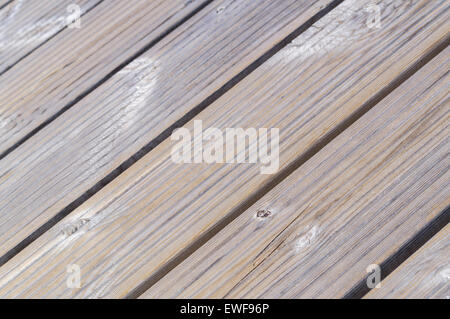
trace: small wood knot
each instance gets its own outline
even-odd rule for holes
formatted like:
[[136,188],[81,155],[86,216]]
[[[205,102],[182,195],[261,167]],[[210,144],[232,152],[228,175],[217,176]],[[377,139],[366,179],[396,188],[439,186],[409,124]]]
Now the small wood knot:
[[259,210],[256,215],[259,218],[266,218],[270,216],[271,214],[272,213],[268,210],[264,209],[260,210]]
[[61,234],[67,236],[65,237],[69,237],[76,233],[79,230],[86,224],[91,220],[89,219],[80,219],[79,221],[66,225],[61,232]]

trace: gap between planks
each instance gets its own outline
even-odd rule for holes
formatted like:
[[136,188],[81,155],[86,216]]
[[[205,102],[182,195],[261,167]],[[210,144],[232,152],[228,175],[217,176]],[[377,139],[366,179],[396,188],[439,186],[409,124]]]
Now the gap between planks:
[[[376,90],[375,91],[371,97],[376,96],[377,90],[381,89],[376,85],[382,83],[387,83],[386,82],[391,84],[396,82],[396,79],[403,73],[399,72],[398,74],[392,74],[392,67],[390,63],[395,62],[397,66],[397,70],[399,71],[403,68],[405,68],[409,71],[405,72],[407,73],[412,69],[410,68],[414,69],[414,66],[420,65],[420,62],[414,62],[416,61],[411,59],[416,56],[412,55],[408,55],[410,51],[408,48],[408,46],[416,47],[415,41],[418,41],[418,43],[423,43],[421,44],[425,47],[419,47],[418,49],[422,50],[422,55],[420,55],[421,59],[426,57],[429,56],[431,50],[432,53],[434,48],[435,50],[438,45],[438,44],[442,45],[442,41],[441,38],[443,34],[441,31],[437,31],[437,30],[441,30],[440,24],[443,20],[440,20],[435,17],[432,19],[429,18],[431,17],[427,17],[421,22],[428,26],[424,30],[418,29],[422,31],[418,33],[416,29],[415,32],[415,37],[408,37],[407,34],[409,32],[413,32],[414,31],[409,29],[410,25],[404,25],[405,21],[404,22],[401,18],[400,21],[395,21],[394,25],[392,28],[395,30],[394,26],[398,27],[397,24],[402,25],[406,29],[404,30],[397,30],[398,33],[409,40],[406,42],[407,46],[403,48],[404,42],[401,46],[399,43],[396,44],[400,46],[395,49],[395,44],[393,49],[392,46],[386,53],[386,57],[388,60],[384,62],[384,66],[389,68],[390,69],[383,72],[376,77],[376,81],[374,82],[373,83],[366,79],[364,83],[360,83],[364,78],[363,76],[362,78],[355,76],[351,79],[354,80],[358,80],[357,82],[359,86],[359,88],[364,87],[364,85],[368,85],[370,82],[372,90]],[[108,195],[113,187],[112,185],[108,185],[107,189],[101,192],[102,194],[96,194],[99,196],[95,196],[91,201],[87,202],[81,207],[77,210],[76,214],[72,214],[66,219],[65,223],[70,223],[71,218],[75,223],[75,220],[82,217],[83,215],[83,209],[86,209],[87,205],[89,205],[93,203],[95,204],[95,199],[99,199],[101,195],[105,200],[106,202],[110,201],[104,195]],[[56,236],[55,240],[47,240],[53,236],[53,235],[49,234],[45,234],[44,236],[48,239],[42,238],[38,239],[39,243],[33,243],[31,248],[27,249],[27,253],[29,253],[33,254],[33,250],[37,247],[41,247],[48,252],[51,252],[52,249],[50,246],[59,242],[62,239],[58,239],[59,235],[55,234]],[[89,236],[95,236],[94,231],[95,233],[95,229],[89,229],[89,231],[87,232],[80,232],[78,233],[81,237],[80,237],[72,238],[74,240],[71,244],[69,241],[64,241],[70,246],[71,246],[76,242],[77,242],[77,246],[82,240],[81,236],[82,237]],[[364,49],[367,49],[368,52],[370,52],[369,47],[364,47],[369,43],[373,43],[373,38],[371,42],[370,40],[372,39],[366,39],[357,37],[357,38],[352,41],[354,41]],[[146,166],[145,161],[149,163],[153,162],[150,155],[156,156],[159,154],[157,153],[153,153],[155,154],[150,154],[146,156],[146,160],[138,162],[135,168],[133,169],[135,170],[140,167],[141,169]],[[120,186],[120,183],[126,181],[127,177],[126,175],[128,175],[128,177],[133,176],[131,175],[135,173],[131,171],[127,171],[127,172],[118,179],[120,180],[115,180],[113,183],[121,188],[124,186]],[[220,113],[221,105],[216,103],[213,104],[215,104],[212,110],[206,109],[206,113],[201,116],[206,116],[206,118],[209,118],[208,114]],[[361,105],[358,101],[357,97],[354,97],[351,103],[347,101],[350,104],[354,103],[353,106],[349,105],[347,107],[354,107],[353,111],[357,111]],[[249,76],[253,79],[248,79],[246,78],[243,82],[249,83],[247,81],[253,82],[252,81],[256,78],[261,77],[261,73],[257,75],[251,75]],[[260,72],[263,72],[263,74],[270,74],[270,76],[274,76],[275,73],[276,75],[276,70],[273,70],[274,73],[268,72],[267,68],[263,68]],[[96,286],[105,284],[103,283],[102,283],[102,279],[97,277],[96,281],[97,280],[101,281],[98,283],[93,282],[88,284]],[[231,93],[225,95],[221,98],[218,100],[226,101],[227,96],[229,98]],[[45,242],[49,243],[49,247],[42,247],[42,243],[43,243]],[[414,21],[410,21],[411,25],[418,26],[416,25],[421,25]],[[425,5],[424,2],[414,2],[415,6],[417,3],[424,4],[425,8],[426,7],[430,4]],[[396,59],[399,56],[405,55],[406,53],[406,56],[402,56],[404,60],[400,60]],[[41,260],[37,261],[33,256],[30,260],[31,263],[33,259],[34,260],[40,263],[42,262]],[[240,83],[236,86],[242,89],[242,88],[244,84]],[[292,52],[292,47],[290,47],[285,49],[289,51],[287,52]],[[430,25],[425,23],[428,21],[432,21],[434,22]],[[338,56],[338,52],[342,53],[337,50],[331,52],[336,53],[336,56]],[[104,287],[103,292],[99,293],[101,294],[106,293],[107,289],[105,292],[106,287]],[[337,10],[337,15],[342,14],[342,11]],[[23,255],[21,252],[21,257],[28,255],[24,251]],[[388,28],[386,36],[390,35],[389,33],[390,29]],[[272,64],[266,66],[273,68],[275,66]],[[386,76],[391,76],[390,80],[386,80]],[[132,286],[136,283],[132,282],[127,284]],[[336,95],[330,99],[332,100],[336,100]],[[142,177],[145,172],[144,171],[139,173]],[[85,217],[88,217],[89,214],[94,212],[91,211],[90,213],[87,213]],[[397,52],[397,51],[400,47],[402,53]],[[57,231],[59,229],[52,229],[51,232]],[[116,280],[120,280],[120,278],[116,278],[119,276],[114,276]],[[360,15],[357,21],[358,21],[359,24],[361,17]],[[130,185],[134,185],[136,183],[132,181]],[[120,192],[116,192],[115,191],[116,195],[122,192],[123,191],[118,191]],[[437,34],[431,33],[433,35],[430,35],[431,30]],[[353,93],[358,92],[356,87]],[[356,62],[351,63],[347,61],[350,65],[354,64]],[[353,25],[355,21],[351,21],[347,23],[353,23]],[[349,112],[349,116],[354,113],[353,112]],[[301,144],[298,145],[301,145],[303,141],[297,141]],[[158,148],[160,151],[163,146],[159,147]],[[141,247],[140,246],[139,250],[145,249]],[[355,25],[355,27],[359,28],[359,25]],[[271,63],[275,60],[271,59],[270,61]],[[60,253],[57,251],[52,251],[55,253]],[[343,102],[342,97],[339,101]],[[358,63],[363,63],[362,61],[356,60],[360,62]],[[366,61],[364,65],[365,65],[369,62]],[[291,67],[295,68],[295,64]],[[235,90],[230,91],[230,92],[234,91],[238,88],[233,89]],[[242,112],[238,111],[238,113],[242,114]],[[324,123],[325,127],[326,127],[327,123]],[[168,146],[166,142],[164,146]],[[65,252],[61,252],[61,254],[65,254]],[[50,285],[54,286],[54,282]],[[140,265],[135,265],[136,268]],[[150,267],[150,264],[145,267]],[[375,62],[371,62],[370,61],[369,66],[370,64]],[[237,110],[232,111],[236,113]],[[349,48],[345,48],[347,49],[351,49],[350,46]],[[151,168],[146,168],[146,170],[150,169]],[[353,66],[356,68],[357,66],[358,65]],[[379,73],[382,70],[378,70]],[[385,86],[389,88],[389,85]],[[334,94],[340,94],[338,93],[332,93]],[[107,227],[107,224],[103,226]],[[66,249],[70,249],[67,246]],[[284,161],[286,162],[286,157]],[[411,43],[409,42],[408,41],[412,41]],[[362,97],[360,96],[359,96],[360,99]],[[120,294],[120,292],[116,291],[117,292]],[[351,3],[353,2],[349,2],[347,3]],[[295,53],[294,49],[293,53]],[[283,53],[285,52],[287,51],[283,51]],[[390,54],[387,52],[391,52]],[[276,80],[274,79],[274,81],[278,81]],[[170,150],[170,146],[169,144],[169,148]],[[301,151],[299,151],[300,153],[301,155]],[[102,204],[100,205],[104,205],[106,204]],[[141,274],[143,270],[141,270]],[[367,95],[363,95],[366,96],[367,98]],[[254,180],[252,183],[255,182]],[[15,260],[16,258],[12,259]],[[336,18],[336,16],[333,17]],[[263,112],[263,110],[260,111]],[[102,214],[97,215],[98,216]],[[428,44],[423,44],[426,43]],[[370,79],[370,74],[369,77]]]
[[[431,222],[426,225],[401,247],[391,256],[385,260],[379,265],[381,272],[381,279],[383,280],[393,272],[395,272],[398,268],[402,268],[404,262],[424,246],[428,246],[428,241],[435,235],[442,231],[442,230],[450,221],[450,209],[449,207],[440,214],[435,217]],[[364,278],[343,297],[346,299],[358,299],[373,294],[367,284],[367,279]]]
[[385,298],[394,299],[450,299],[450,287],[449,283],[450,277],[450,225],[448,224],[450,211],[447,208],[447,224],[433,237],[423,246],[410,257],[385,279],[381,283],[381,287],[372,290],[364,298],[377,299]]
[[[115,2],[105,2],[100,5],[90,14],[85,16],[82,21],[83,27],[79,29],[65,29],[19,63],[16,64],[16,68],[7,73],[8,77],[0,77],[0,96],[5,102],[0,105],[0,161],[56,119],[107,81],[127,65],[152,47],[213,1],[207,0],[197,3],[189,2],[186,6],[183,0],[177,0],[169,3],[165,11],[161,10],[161,2],[155,1],[136,4],[142,6],[136,15],[136,7],[127,5],[116,0]],[[155,14],[153,10],[158,10],[159,14]],[[154,7],[147,6],[150,2]],[[111,27],[114,31],[107,32]],[[45,54],[45,60],[41,59]],[[152,31],[148,32],[149,27]]]
[[[50,0],[34,1],[15,0],[8,3],[0,9],[0,77],[7,72],[20,62],[67,28],[66,21],[69,14],[67,11],[67,6],[74,3],[72,0],[55,1]],[[88,13],[101,3],[104,0],[79,0],[76,3],[80,8],[81,20]]]
[[[300,2],[296,1],[259,1],[255,9],[242,2],[220,1],[209,6],[180,30],[165,38],[163,42],[145,54],[151,61],[151,55],[171,53],[170,63],[181,63],[172,57],[180,54],[178,46],[189,46],[195,50],[183,59],[194,64],[202,62],[197,57],[208,53],[208,47],[204,51],[198,50],[198,46],[206,42],[213,43],[212,38],[217,38],[213,61],[209,65],[220,65],[219,69],[200,69],[190,66],[189,77],[183,69],[186,87],[180,89],[181,82],[175,88],[172,82],[169,88],[159,90],[167,95],[172,92],[175,96],[186,95],[181,102],[175,101],[180,110],[176,110],[162,97],[154,95],[153,103],[171,113],[169,117],[150,131],[151,142],[140,141],[138,145],[129,131],[112,132],[112,137],[121,138],[120,134],[128,134],[126,142],[115,144],[126,144],[129,149],[126,153],[104,144],[105,129],[110,129],[110,123],[106,123],[95,130],[96,137],[78,135],[74,137],[72,119],[88,108],[90,113],[104,109],[105,114],[95,115],[99,119],[90,121],[96,125],[105,121],[105,116],[123,106],[114,106],[105,102],[102,95],[118,91],[117,83],[126,87],[129,80],[140,77],[141,69],[137,68],[136,75],[132,70],[137,67],[130,64],[128,74],[121,71],[106,82],[103,90],[98,89],[90,96],[58,118],[47,128],[35,135],[15,152],[2,161],[13,165],[3,169],[0,180],[11,177],[21,184],[16,186],[23,190],[28,187],[21,178],[11,174],[11,170],[22,171],[16,167],[17,163],[30,167],[39,154],[44,154],[37,164],[46,166],[56,158],[62,163],[61,154],[67,153],[69,161],[73,161],[72,151],[85,156],[78,163],[84,167],[68,164],[68,169],[75,175],[65,178],[64,183],[71,179],[71,190],[65,185],[64,189],[52,189],[47,191],[45,196],[39,196],[41,203],[33,209],[25,209],[34,215],[24,213],[24,207],[20,209],[22,215],[16,218],[27,218],[26,223],[38,216],[33,230],[25,236],[14,233],[14,236],[21,239],[5,253],[6,243],[0,261],[4,263],[111,181],[148,152],[171,132],[175,125],[180,125],[202,110],[251,72],[339,2],[335,1]],[[100,139],[105,152],[110,151],[106,163],[94,162],[93,158],[85,162],[86,157],[96,157],[96,149],[88,149],[89,145],[81,145],[81,149],[76,150],[72,138],[77,141],[84,140]],[[216,5],[228,3],[231,18],[227,23],[216,13]],[[230,26],[239,22],[244,23],[236,39],[232,38],[220,41],[219,35],[226,35],[234,30]],[[93,165],[97,169],[94,174],[89,174],[88,181],[78,185],[79,170],[88,174]],[[206,87],[200,82],[196,88],[196,95],[192,97],[193,86],[188,87],[188,83],[196,80],[201,74]],[[66,195],[50,207],[51,211],[40,214],[61,191]],[[260,21],[263,16],[270,16],[270,23],[266,23],[263,27],[252,22],[256,15]],[[222,41],[236,42],[241,41],[237,47],[224,50]],[[205,24],[217,21],[222,22],[205,34]],[[125,104],[131,104],[137,108],[124,91],[120,101]],[[223,56],[229,52],[236,54],[223,65]],[[54,181],[62,172],[55,172],[52,166],[53,177],[48,177],[47,182]],[[41,184],[30,185],[29,193],[34,195]],[[5,192],[10,193],[11,184],[6,183]],[[190,27],[201,34],[196,39]],[[149,127],[148,123],[139,129],[141,133]],[[64,145],[63,149],[54,150],[54,145]],[[182,113],[186,115],[174,124],[170,121],[176,121]],[[171,81],[175,78],[167,72]],[[82,117],[78,125],[84,125]],[[18,205],[13,205],[12,209],[19,209]],[[91,101],[97,97],[101,102]],[[176,68],[171,72],[180,72]],[[153,110],[142,110],[149,113]],[[71,134],[69,138],[63,134]],[[251,43],[245,44],[245,39]],[[41,175],[39,183],[43,182]],[[275,5],[278,11],[273,10]]]
[[[333,298],[344,297],[354,284],[366,277],[366,267],[395,257],[416,234],[420,234],[430,219],[440,219],[439,226],[448,224],[448,213],[442,221],[440,212],[449,204],[448,169],[446,143],[446,120],[449,115],[447,85],[450,62],[447,48],[329,144],[316,155],[189,257],[175,269],[153,285],[142,297],[153,298]],[[264,217],[258,217],[257,212],[262,209],[268,212]]]
[[1,10],[14,1],[16,0],[0,0],[0,10]]

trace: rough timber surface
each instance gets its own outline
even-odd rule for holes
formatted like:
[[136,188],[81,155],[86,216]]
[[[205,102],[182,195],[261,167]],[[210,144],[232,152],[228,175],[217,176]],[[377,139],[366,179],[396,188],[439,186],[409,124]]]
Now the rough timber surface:
[[0,75],[15,64],[67,26],[67,22],[71,21],[72,9],[69,5],[75,4],[79,6],[81,16],[96,5],[102,1],[100,0],[36,0],[15,0],[11,2],[7,1],[0,1],[0,34]]
[[375,263],[379,265],[397,251],[450,204],[448,145],[448,121],[449,117],[448,74],[450,66],[449,49],[447,49],[367,113],[337,138],[214,237],[144,294],[144,298],[341,298],[367,276],[367,268]]
[[[149,50],[118,72],[110,79],[0,161],[0,258],[94,186],[177,120],[217,90],[228,81],[319,11],[330,0],[314,1],[283,0],[233,1],[225,0],[213,2]],[[156,18],[149,8],[147,13]],[[83,21],[87,28],[89,22]]]
[[[164,141],[155,149],[33,243],[0,269],[0,295],[7,297],[19,296],[26,297],[123,297],[140,284],[155,275],[173,259],[229,214],[271,178],[259,174],[259,167],[254,165],[222,166],[183,166],[173,164],[170,159],[171,141]],[[446,22],[448,18],[445,1],[384,1],[383,21],[387,24],[381,30],[367,30],[366,25],[365,1],[346,1],[333,11],[195,118],[204,120],[205,126],[226,127],[281,127],[280,145],[281,167],[286,167],[372,98],[382,91],[442,42],[447,34]],[[80,264],[84,276],[83,287],[75,292],[65,286],[66,265],[71,263]]]
[[[186,2],[185,0],[133,0],[129,1],[117,0],[106,0],[81,17],[80,28],[63,28],[66,20],[60,17],[53,23],[42,20],[33,31],[33,35],[25,34],[26,39],[49,39],[45,43],[0,76],[0,155],[9,150],[48,120],[75,102],[97,85],[114,70],[162,35],[197,8],[203,1]],[[5,43],[7,55],[17,45],[21,45],[20,39],[8,33],[8,28],[5,35],[10,42]],[[43,1],[43,4],[49,2],[66,12],[66,7],[58,1]],[[24,4],[40,6],[41,0],[28,0]],[[45,33],[51,31],[55,36],[50,39]],[[0,60],[3,65],[3,54],[0,50]],[[52,28],[62,29],[58,34]],[[16,40],[14,44],[8,43]],[[35,12],[35,8],[30,8]]]
[[384,280],[382,282],[380,288],[372,290],[365,298],[378,298],[403,299],[407,298],[414,299],[450,299],[450,225],[448,225],[443,229]]

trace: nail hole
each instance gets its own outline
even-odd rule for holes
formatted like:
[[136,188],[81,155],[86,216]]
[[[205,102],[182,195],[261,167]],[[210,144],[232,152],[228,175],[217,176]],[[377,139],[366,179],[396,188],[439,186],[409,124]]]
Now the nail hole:
[[66,236],[69,237],[75,233],[80,229],[91,220],[89,219],[80,219],[79,221],[66,225],[61,232],[61,234]]
[[271,214],[272,213],[268,210],[264,209],[260,210],[259,210],[256,215],[259,218],[266,218],[270,216]]

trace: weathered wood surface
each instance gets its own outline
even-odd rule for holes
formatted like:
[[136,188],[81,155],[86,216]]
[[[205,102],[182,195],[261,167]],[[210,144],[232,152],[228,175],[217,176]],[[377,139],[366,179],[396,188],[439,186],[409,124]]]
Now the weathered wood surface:
[[[187,250],[193,243],[267,183],[271,176],[261,175],[258,165],[175,165],[170,158],[172,141],[164,141],[160,145],[14,258],[0,269],[0,295],[4,297],[123,297],[149,277],[157,274],[169,262]],[[412,1],[398,7],[398,1],[384,1],[383,29],[375,30],[366,28],[367,14],[363,8],[370,1],[346,1],[205,110],[195,118],[203,120],[205,127],[280,127],[280,166],[286,167],[357,110],[368,100],[384,89],[403,72],[437,46],[446,35],[447,14],[445,1]],[[83,274],[83,287],[79,290],[69,290],[65,284],[67,264],[79,264]],[[186,126],[192,128],[192,121]],[[77,170],[80,176],[84,170]]]
[[11,0],[0,0],[0,8],[4,7],[5,6],[10,3]]
[[[129,1],[109,0],[101,3],[81,18],[81,28],[66,28],[0,77],[0,154],[9,149],[48,119],[72,103],[102,80],[112,71],[166,32],[184,17],[188,15],[204,1],[194,1],[176,0],[172,1],[156,0],[133,0]],[[43,20],[42,25],[34,30],[34,38],[44,37],[47,27],[52,26]],[[40,1],[32,0],[25,3],[34,4],[32,10]],[[6,36],[9,41],[17,39],[7,32]],[[49,1],[54,4],[61,1]],[[62,6],[65,13],[66,7]]]
[[448,225],[443,229],[384,280],[381,283],[381,287],[377,289],[372,289],[366,298],[388,298],[403,299],[407,298],[418,299],[450,299],[450,225]]
[[[380,264],[395,252],[410,238],[450,204],[448,145],[449,96],[448,91],[449,49],[447,49],[371,110],[295,172],[151,288],[143,297],[172,297],[289,298],[341,298],[367,276],[366,269],[370,264]],[[266,211],[267,216],[259,217],[257,211]]]
[[[0,162],[0,256],[2,256],[84,193],[186,113],[193,108],[315,14],[329,1],[283,0],[233,1],[227,0],[213,2],[150,50],[127,66],[105,83],[11,153]],[[129,30],[136,33],[136,26]],[[119,1],[126,7],[127,2]],[[148,14],[155,16],[150,9]]]
[[68,6],[75,4],[79,6],[81,15],[98,4],[101,0],[28,0],[16,0],[9,3],[8,1],[0,1],[0,42],[0,74],[12,66],[17,62],[57,33],[66,27],[73,11],[69,10]]

